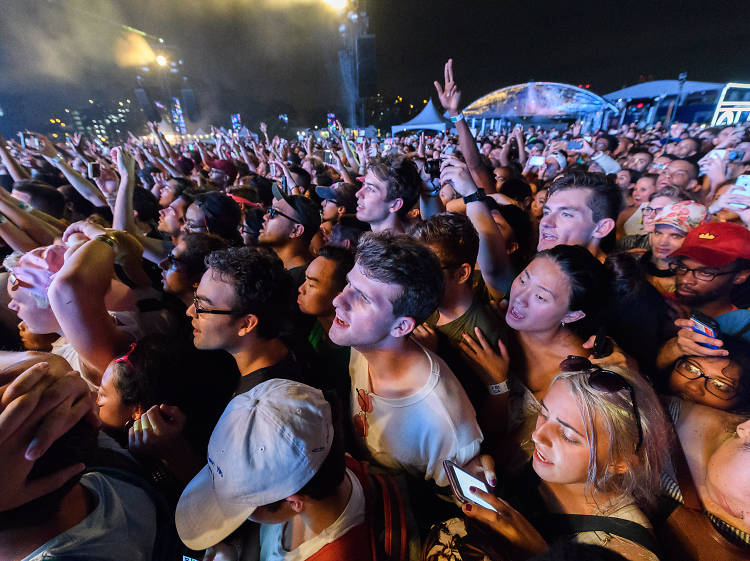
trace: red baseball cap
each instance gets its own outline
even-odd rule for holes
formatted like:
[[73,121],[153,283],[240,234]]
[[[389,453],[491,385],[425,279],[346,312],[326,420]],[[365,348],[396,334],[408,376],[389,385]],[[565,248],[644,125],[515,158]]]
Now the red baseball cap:
[[750,260],[750,230],[736,223],[724,222],[714,222],[700,225],[689,232],[680,248],[671,254],[671,257],[683,256],[696,261],[707,267],[722,267],[740,259]]
[[234,181],[238,174],[238,170],[234,163],[230,160],[226,159],[215,159],[213,160],[209,159],[205,161],[209,167],[216,169],[225,173],[228,177],[230,182],[234,182]]

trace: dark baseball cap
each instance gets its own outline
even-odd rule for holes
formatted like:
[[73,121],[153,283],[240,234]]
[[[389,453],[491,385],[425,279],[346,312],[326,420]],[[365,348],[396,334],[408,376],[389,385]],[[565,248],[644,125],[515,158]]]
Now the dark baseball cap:
[[321,210],[320,205],[305,196],[299,195],[287,195],[282,192],[277,183],[273,183],[272,188],[273,195],[276,200],[284,200],[294,209],[301,224],[308,228],[316,231],[320,228],[321,220]]
[[334,201],[338,205],[345,206],[345,213],[356,213],[357,202],[356,193],[360,188],[360,185],[342,182],[340,182],[328,187],[317,186],[315,190],[317,194],[321,199]]

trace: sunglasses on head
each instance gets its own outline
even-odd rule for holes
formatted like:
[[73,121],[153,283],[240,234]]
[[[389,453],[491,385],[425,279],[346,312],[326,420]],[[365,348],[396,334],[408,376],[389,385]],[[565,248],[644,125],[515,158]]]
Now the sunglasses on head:
[[579,356],[570,355],[560,363],[560,370],[563,372],[589,372],[588,383],[591,388],[597,391],[607,393],[615,393],[625,389],[629,390],[632,404],[634,417],[638,432],[638,442],[635,448],[636,454],[640,449],[643,442],[643,433],[640,415],[637,403],[634,387],[621,375],[610,370],[603,369],[599,366],[592,363],[587,358]]

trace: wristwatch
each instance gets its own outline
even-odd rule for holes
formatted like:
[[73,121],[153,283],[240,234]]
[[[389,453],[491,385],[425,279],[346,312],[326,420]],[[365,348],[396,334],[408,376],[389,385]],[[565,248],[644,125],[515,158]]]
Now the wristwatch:
[[489,384],[487,387],[490,395],[502,395],[510,391],[507,380],[503,382],[496,384]]
[[464,196],[463,199],[464,203],[466,204],[477,201],[484,201],[487,197],[485,190],[481,188],[478,188],[477,191],[467,196]]

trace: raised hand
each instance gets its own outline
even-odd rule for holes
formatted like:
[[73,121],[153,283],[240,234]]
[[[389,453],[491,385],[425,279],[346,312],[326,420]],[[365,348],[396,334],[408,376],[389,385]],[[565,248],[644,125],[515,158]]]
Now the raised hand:
[[444,109],[452,116],[458,115],[458,110],[461,94],[454,80],[453,73],[453,60],[449,59],[445,65],[444,70],[444,84],[442,87],[438,81],[433,82],[437,91],[440,102]]
[[267,124],[264,122],[260,122],[259,126],[261,131],[265,136],[267,133]]
[[476,192],[478,188],[473,180],[466,164],[454,156],[449,156],[441,165],[440,183],[450,182],[454,187],[455,191],[464,197]]

